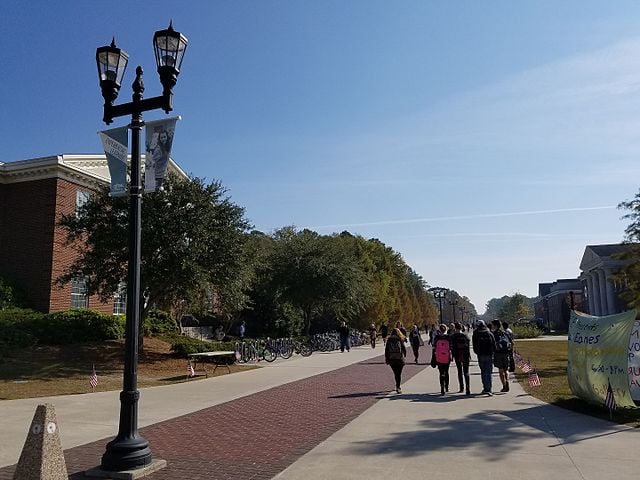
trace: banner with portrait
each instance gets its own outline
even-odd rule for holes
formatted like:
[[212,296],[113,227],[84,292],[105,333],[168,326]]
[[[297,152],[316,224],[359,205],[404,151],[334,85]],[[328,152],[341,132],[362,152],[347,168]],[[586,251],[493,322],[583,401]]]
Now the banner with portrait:
[[569,386],[575,395],[592,403],[604,405],[609,381],[613,391],[616,403],[620,407],[635,407],[630,389],[629,366],[629,345],[636,318],[636,310],[601,317],[593,316],[573,311],[570,318],[568,341],[568,374]]
[[106,156],[111,182],[111,195],[115,197],[127,195],[127,178],[128,156],[128,127],[120,127],[118,128],[97,132],[100,136]]
[[158,190],[162,185],[169,162],[176,124],[180,118],[179,116],[162,120],[146,122],[146,144],[145,167],[145,192],[152,192]]

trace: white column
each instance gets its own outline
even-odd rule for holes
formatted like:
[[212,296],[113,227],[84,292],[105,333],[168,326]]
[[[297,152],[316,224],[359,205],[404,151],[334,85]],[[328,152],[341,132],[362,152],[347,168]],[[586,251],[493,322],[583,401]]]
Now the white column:
[[593,289],[594,311],[594,315],[598,316],[602,316],[601,303],[601,297],[600,292],[599,277],[596,270],[591,273],[592,278],[592,282],[594,287]]
[[603,269],[598,269],[597,271],[599,279],[599,287],[601,302],[601,307],[602,315],[610,315],[609,308],[607,302],[606,281],[605,274]]
[[612,269],[607,268],[604,270],[605,276],[605,281],[607,302],[609,311],[609,314],[615,314],[617,309],[613,282],[609,281],[609,277],[612,273]]
[[585,271],[584,275],[586,280],[587,285],[587,289],[588,309],[590,315],[595,315],[594,289],[593,279],[591,274]]

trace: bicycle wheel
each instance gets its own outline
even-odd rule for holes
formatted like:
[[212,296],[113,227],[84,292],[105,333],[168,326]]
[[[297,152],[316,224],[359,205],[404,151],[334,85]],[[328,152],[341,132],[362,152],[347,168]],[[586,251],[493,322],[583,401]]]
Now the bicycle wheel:
[[276,351],[274,350],[270,347],[266,347],[263,351],[263,356],[264,360],[270,363],[274,361],[276,359],[277,355]]
[[293,354],[293,348],[289,345],[282,345],[279,350],[279,352],[280,356],[284,359],[286,359],[290,358]]
[[304,356],[302,357],[307,357],[311,355],[312,353],[312,348],[307,344],[301,344],[300,349],[300,355]]

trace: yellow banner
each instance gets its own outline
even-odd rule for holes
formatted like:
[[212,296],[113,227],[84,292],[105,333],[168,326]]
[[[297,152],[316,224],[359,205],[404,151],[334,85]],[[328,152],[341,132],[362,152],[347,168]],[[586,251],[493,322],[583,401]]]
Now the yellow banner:
[[614,315],[600,317],[592,316],[577,312],[572,312],[569,327],[568,350],[568,377],[570,388],[575,395],[592,403],[604,405],[609,381],[611,384],[618,407],[636,407],[629,389],[628,360],[629,343],[637,312],[633,310]]

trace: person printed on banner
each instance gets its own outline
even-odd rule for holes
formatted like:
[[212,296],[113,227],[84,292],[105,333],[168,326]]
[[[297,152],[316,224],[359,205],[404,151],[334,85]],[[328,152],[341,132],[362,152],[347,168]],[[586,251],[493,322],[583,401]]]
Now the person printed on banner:
[[372,323],[368,329],[371,347],[375,349],[376,343],[377,331],[375,325]]
[[511,345],[509,352],[509,365],[508,372],[515,372],[514,346],[514,335],[513,331],[509,328],[509,324],[506,322],[502,322],[503,331],[505,332],[510,341]]
[[483,320],[478,320],[477,326],[472,335],[472,342],[473,350],[477,357],[478,363],[480,370],[483,389],[482,393],[492,396],[492,381],[493,357],[496,347],[495,338],[488,328]]
[[449,392],[449,368],[451,360],[451,345],[449,336],[447,333],[447,327],[445,324],[441,324],[439,328],[439,333],[435,339],[434,354],[439,374],[439,379],[441,390],[441,395],[445,395],[445,392]]
[[470,395],[470,386],[469,382],[470,378],[469,374],[470,354],[470,342],[468,337],[462,330],[462,325],[458,322],[454,323],[455,333],[450,337],[452,354],[457,369],[459,385],[459,393],[463,393],[466,384],[466,395]]
[[422,342],[420,333],[417,325],[414,324],[412,328],[409,333],[409,342],[411,346],[414,355],[415,363],[418,363],[419,352],[419,348]]
[[348,353],[350,350],[349,333],[349,327],[347,326],[345,321],[343,321],[338,329],[339,336],[340,340],[340,348],[342,354],[346,349]]
[[500,392],[509,392],[508,372],[509,364],[509,351],[511,347],[511,344],[507,335],[501,328],[501,324],[499,320],[493,320],[491,323],[491,329],[495,339],[496,347],[494,354],[493,365],[498,368],[500,380],[503,386]]
[[386,322],[383,322],[380,328],[380,333],[383,340],[383,344],[386,344],[386,340],[388,336],[388,327]]
[[385,361],[392,369],[394,376],[396,391],[397,393],[401,393],[401,375],[405,363],[404,359],[406,356],[406,349],[404,345],[405,338],[398,328],[394,328],[387,339],[385,346]]

